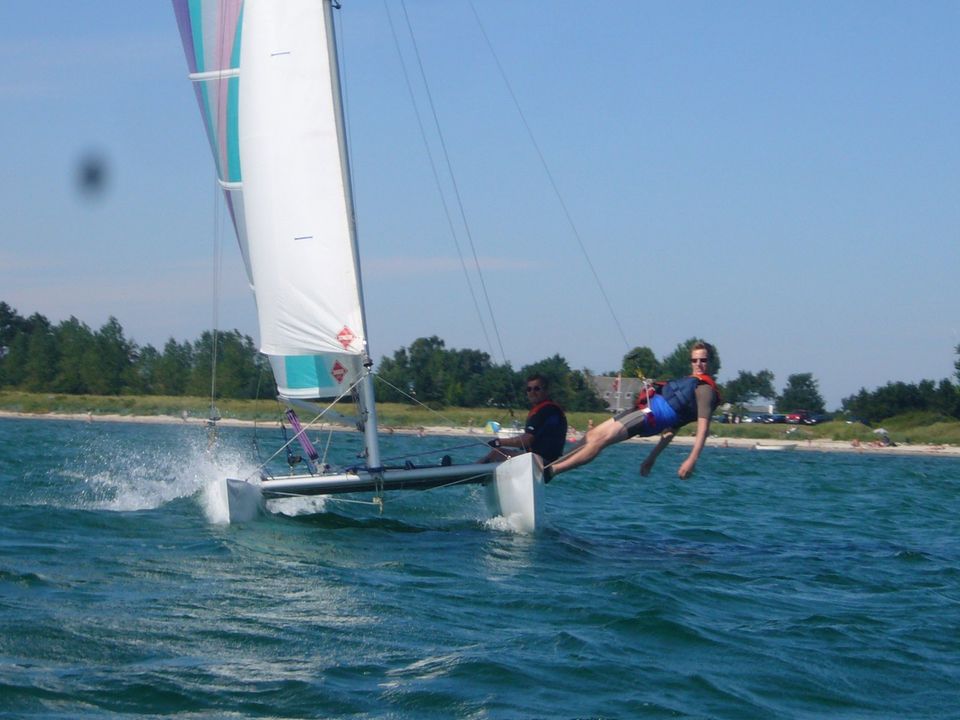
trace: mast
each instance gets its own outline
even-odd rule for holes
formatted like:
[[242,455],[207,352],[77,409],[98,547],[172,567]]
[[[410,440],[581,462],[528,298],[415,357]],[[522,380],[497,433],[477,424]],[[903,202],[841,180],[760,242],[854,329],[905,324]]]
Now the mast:
[[373,362],[367,341],[365,302],[359,253],[348,147],[346,137],[337,45],[332,9],[334,0],[323,0],[331,82],[332,86],[338,139],[341,150],[341,171],[343,175],[350,237],[359,294],[364,340],[362,356],[365,372],[360,382],[359,393],[359,412],[364,435],[368,469],[377,471],[382,468],[379,445],[378,428],[372,372]]

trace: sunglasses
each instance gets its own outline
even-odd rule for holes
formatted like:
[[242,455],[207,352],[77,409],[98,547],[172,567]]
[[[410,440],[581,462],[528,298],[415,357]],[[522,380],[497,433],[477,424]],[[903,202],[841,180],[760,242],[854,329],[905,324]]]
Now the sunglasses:
[[527,386],[526,388],[526,392],[530,393],[531,392],[537,392],[541,390],[541,386],[537,385],[535,386]]
[[691,363],[701,363],[705,364],[709,362],[709,358],[691,358]]

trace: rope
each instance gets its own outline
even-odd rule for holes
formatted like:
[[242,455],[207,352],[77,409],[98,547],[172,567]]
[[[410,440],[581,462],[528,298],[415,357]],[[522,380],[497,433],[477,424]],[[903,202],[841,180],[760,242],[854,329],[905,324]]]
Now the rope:
[[403,396],[417,405],[440,417],[447,423],[454,426],[456,424],[454,420],[445,416],[441,413],[430,407],[415,397],[404,391],[378,375],[374,375],[375,379],[379,382],[396,391]]
[[477,440],[473,440],[468,443],[458,445],[444,446],[416,453],[409,453],[399,456],[385,458],[383,462],[395,461],[407,458],[416,457],[429,454],[444,453],[449,451],[480,446],[487,447],[485,442]]
[[407,89],[436,187],[438,195],[447,223],[451,238],[455,247],[477,316],[488,348],[493,349],[493,347],[466,263],[453,221],[452,215],[444,193],[436,162],[430,147],[423,121],[410,78],[407,66],[404,60],[399,41],[387,0],[383,0],[388,22]]
[[627,349],[631,347],[623,328],[583,242],[582,238],[552,172],[528,122],[506,73],[480,19],[472,0],[467,0],[476,21],[481,34],[491,54],[533,147],[538,157],[560,206],[576,240],[621,337]]
[[420,53],[408,14],[405,0],[401,0],[401,5],[410,36],[419,71],[423,82],[446,167],[450,177],[450,181],[455,199],[473,257],[475,268],[500,352],[501,359],[506,363],[506,356],[501,337],[483,275],[469,223],[467,219],[463,202],[439,120],[436,108],[427,78]]

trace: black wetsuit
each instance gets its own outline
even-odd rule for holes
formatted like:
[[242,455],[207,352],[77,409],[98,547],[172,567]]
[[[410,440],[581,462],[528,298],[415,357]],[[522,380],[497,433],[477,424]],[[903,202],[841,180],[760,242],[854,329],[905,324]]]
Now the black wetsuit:
[[544,401],[531,409],[526,421],[525,432],[532,434],[534,438],[530,450],[542,457],[545,464],[550,464],[562,455],[567,433],[567,421],[564,411],[556,404],[551,401]]

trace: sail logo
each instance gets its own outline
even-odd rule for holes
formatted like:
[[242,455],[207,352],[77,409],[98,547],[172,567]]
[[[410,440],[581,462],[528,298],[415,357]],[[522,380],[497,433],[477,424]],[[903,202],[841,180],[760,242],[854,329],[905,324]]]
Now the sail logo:
[[337,337],[338,340],[345,350],[348,349],[353,342],[356,336],[354,334],[346,325],[338,334]]
[[342,382],[348,371],[346,367],[342,365],[339,361],[336,361],[333,366],[331,370],[331,374],[339,385]]

